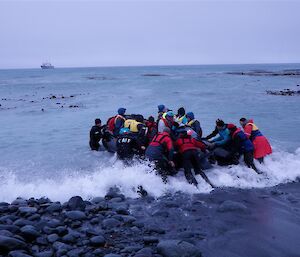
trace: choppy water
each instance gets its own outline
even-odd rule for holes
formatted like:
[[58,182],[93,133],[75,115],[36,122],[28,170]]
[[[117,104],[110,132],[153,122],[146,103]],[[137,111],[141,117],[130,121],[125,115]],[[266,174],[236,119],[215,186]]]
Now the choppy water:
[[[226,72],[239,71],[260,70],[278,71],[288,69],[300,69],[300,65],[286,65],[185,66],[155,67],[89,68],[42,70],[0,70],[0,200],[12,200],[18,196],[27,197],[47,196],[54,200],[64,200],[73,195],[81,195],[87,198],[104,194],[110,186],[117,185],[129,196],[137,195],[132,189],[141,184],[155,196],[159,196],[168,191],[198,192],[193,186],[187,184],[181,175],[171,179],[168,185],[163,184],[147,165],[139,164],[130,168],[124,168],[121,163],[115,161],[115,157],[103,152],[94,153],[89,150],[88,143],[89,130],[95,117],[99,117],[104,121],[114,113],[118,107],[126,107],[129,113],[156,114],[158,104],[164,103],[175,110],[183,105],[188,111],[193,111],[201,122],[205,135],[213,129],[216,118],[221,118],[228,122],[237,124],[240,117],[244,116],[253,118],[262,131],[270,140],[275,151],[273,155],[266,159],[266,165],[260,167],[266,174],[259,176],[242,166],[227,168],[216,167],[207,174],[217,186],[229,186],[245,188],[270,186],[296,180],[300,175],[300,134],[298,130],[300,126],[300,98],[296,96],[291,97],[266,95],[266,90],[290,88],[297,89],[300,82],[300,76],[242,76],[225,74]],[[210,192],[210,188],[198,178],[201,192]],[[160,74],[165,76],[143,76],[143,74]],[[57,99],[48,99],[52,95],[56,95]],[[68,108],[75,104],[78,108]]]

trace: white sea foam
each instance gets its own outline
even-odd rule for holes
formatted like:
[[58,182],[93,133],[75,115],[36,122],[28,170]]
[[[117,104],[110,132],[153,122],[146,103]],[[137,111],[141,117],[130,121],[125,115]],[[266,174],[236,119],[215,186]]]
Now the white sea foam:
[[[30,197],[48,197],[53,200],[65,201],[75,195],[79,195],[86,199],[90,199],[96,196],[104,196],[110,187],[116,186],[120,188],[121,192],[130,197],[137,197],[136,189],[140,184],[153,196],[158,197],[168,192],[173,193],[179,191],[192,194],[195,193],[209,193],[212,189],[209,185],[204,182],[200,176],[196,176],[199,183],[199,189],[187,183],[181,171],[176,177],[171,177],[168,183],[164,184],[161,179],[147,163],[137,163],[133,166],[129,167],[125,167],[120,161],[115,161],[114,157],[110,157],[105,166],[101,166],[97,165],[93,170],[85,173],[81,170],[77,172],[69,172],[65,170],[60,171],[63,175],[56,178],[38,178],[22,180],[11,170],[4,168],[0,168],[1,175],[0,196],[0,201],[11,201],[17,197],[29,198]],[[300,147],[293,153],[289,153],[277,150],[270,156],[266,158],[264,165],[256,164],[263,173],[262,175],[258,175],[253,171],[242,165],[227,167],[216,167],[206,172],[208,176],[216,186],[221,187],[254,188],[258,188],[274,186],[281,183],[285,183],[293,181],[300,177]]]

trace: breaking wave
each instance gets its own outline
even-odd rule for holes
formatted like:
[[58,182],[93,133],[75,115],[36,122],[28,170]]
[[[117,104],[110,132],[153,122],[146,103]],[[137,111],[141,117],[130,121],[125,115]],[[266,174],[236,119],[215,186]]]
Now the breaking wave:
[[[179,191],[190,194],[197,193],[209,193],[212,189],[209,185],[204,182],[200,176],[195,176],[199,183],[198,189],[192,185],[188,184],[185,179],[182,170],[176,176],[170,178],[168,183],[164,184],[159,176],[157,176],[149,164],[136,162],[132,167],[125,167],[120,161],[116,161],[116,156],[108,157],[103,166],[103,159],[94,168],[85,171],[83,170],[73,171],[63,170],[59,171],[61,175],[44,178],[42,176],[24,179],[20,178],[14,170],[4,167],[0,167],[0,201],[11,201],[18,197],[28,198],[33,197],[37,198],[42,197],[47,197],[54,201],[66,201],[72,196],[79,195],[86,199],[90,199],[97,196],[104,196],[110,187],[117,186],[127,197],[138,197],[136,190],[140,184],[154,197],[158,197],[166,193],[174,193]],[[284,183],[295,181],[300,177],[300,147],[293,153],[277,150],[270,156],[266,158],[263,165],[256,163],[257,167],[264,173],[259,175],[242,165],[226,167],[220,167],[216,166],[212,169],[205,172],[207,175],[216,186],[221,187],[252,188],[258,188],[269,187]]]

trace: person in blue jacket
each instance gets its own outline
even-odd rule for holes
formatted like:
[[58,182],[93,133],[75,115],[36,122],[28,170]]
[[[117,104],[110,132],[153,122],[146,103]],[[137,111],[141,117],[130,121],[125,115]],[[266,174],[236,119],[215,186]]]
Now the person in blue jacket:
[[218,132],[218,136],[215,137],[208,142],[210,142],[212,143],[210,147],[212,148],[217,147],[226,147],[230,142],[231,141],[230,132],[227,127],[223,120],[217,120],[216,125]]

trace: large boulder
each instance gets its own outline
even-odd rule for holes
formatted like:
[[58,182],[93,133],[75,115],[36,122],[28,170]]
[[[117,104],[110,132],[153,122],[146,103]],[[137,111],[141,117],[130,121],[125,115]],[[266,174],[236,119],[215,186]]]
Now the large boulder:
[[34,226],[30,225],[27,225],[21,228],[21,234],[27,241],[31,241],[35,239],[40,236],[40,234],[36,229]]
[[198,249],[192,244],[185,241],[175,240],[166,240],[160,242],[157,247],[158,251],[158,253],[165,257],[201,257],[201,253],[199,249]]
[[80,196],[75,196],[71,198],[70,199],[67,204],[68,209],[71,210],[77,210],[84,211],[86,206],[85,202],[83,200]]
[[37,208],[33,207],[29,207],[23,206],[24,207],[19,207],[18,209],[21,215],[29,216],[30,215],[35,214],[37,212]]

